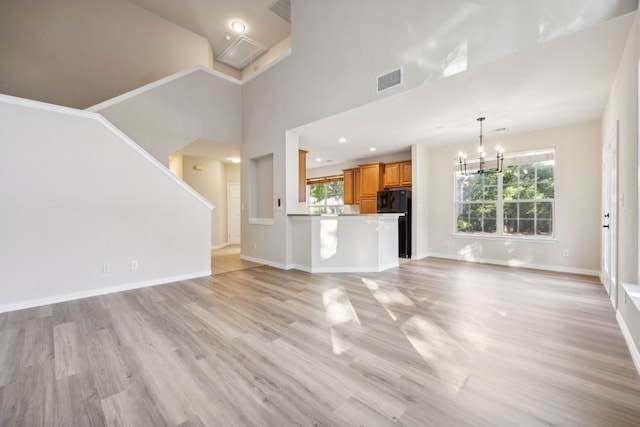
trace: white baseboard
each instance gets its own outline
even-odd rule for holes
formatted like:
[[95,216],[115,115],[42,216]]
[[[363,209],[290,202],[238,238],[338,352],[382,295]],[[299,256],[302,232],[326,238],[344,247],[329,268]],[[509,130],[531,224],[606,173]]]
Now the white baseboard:
[[302,271],[309,273],[364,273],[381,272],[389,269],[398,267],[400,264],[397,262],[377,267],[360,267],[356,268],[338,267],[322,267],[320,268],[316,267],[312,267],[294,264],[288,264],[286,270],[294,269]]
[[211,276],[211,270],[189,274],[161,278],[145,281],[112,286],[101,288],[85,290],[83,291],[57,295],[41,298],[37,298],[15,302],[13,303],[0,305],[0,313],[13,311],[74,300],[113,293],[125,291],[175,282],[203,277]]
[[285,270],[290,269],[284,264],[276,263],[272,261],[254,257],[249,256],[241,254],[240,259],[262,264],[281,269]]
[[630,352],[633,361],[637,371],[640,375],[640,352],[625,322],[623,317],[618,310],[616,313],[616,320],[617,320]]
[[486,264],[532,269],[549,271],[565,273],[585,275],[598,277],[601,271],[558,266],[533,264],[527,263],[514,263],[506,261],[481,258],[466,259],[466,257],[441,253],[429,253],[427,257],[432,257],[448,259]]
[[429,256],[429,253],[422,253],[418,254],[414,254],[411,256],[411,260],[418,260],[426,258]]
[[229,245],[229,243],[222,243],[224,244],[217,245],[213,245],[211,246],[211,250],[214,250],[223,248]]

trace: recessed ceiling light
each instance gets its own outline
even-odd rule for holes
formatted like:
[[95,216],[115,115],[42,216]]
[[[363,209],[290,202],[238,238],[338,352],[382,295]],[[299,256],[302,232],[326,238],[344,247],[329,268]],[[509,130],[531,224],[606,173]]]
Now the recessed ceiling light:
[[233,163],[240,163],[240,158],[235,157],[231,157],[227,159]]
[[317,162],[321,162],[323,160],[321,158],[317,158],[315,159]]
[[368,150],[372,152],[376,151],[376,148],[375,147],[372,147]]
[[347,142],[347,139],[343,137],[341,139],[340,137],[338,141],[339,143],[343,143]]
[[232,30],[238,33],[244,33],[246,29],[246,25],[243,22],[239,21],[233,21],[231,24],[231,26]]

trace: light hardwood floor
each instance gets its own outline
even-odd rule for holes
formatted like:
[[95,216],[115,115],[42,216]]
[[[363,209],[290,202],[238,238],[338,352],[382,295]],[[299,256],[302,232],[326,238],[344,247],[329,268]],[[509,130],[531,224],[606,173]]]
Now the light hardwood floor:
[[227,273],[233,271],[237,271],[261,266],[261,264],[246,260],[240,258],[240,245],[229,245],[222,248],[212,250],[211,265],[212,274],[215,275]]
[[0,315],[0,426],[7,426],[358,426],[640,426],[640,381],[603,288],[592,278],[431,259],[410,262],[380,274],[312,274],[258,267],[200,279],[7,313]]

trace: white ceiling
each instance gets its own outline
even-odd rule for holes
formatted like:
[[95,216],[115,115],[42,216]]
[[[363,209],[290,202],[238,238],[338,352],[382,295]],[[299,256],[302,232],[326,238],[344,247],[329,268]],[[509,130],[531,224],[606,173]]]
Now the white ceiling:
[[[328,159],[334,164],[371,157],[370,147],[375,147],[378,155],[405,150],[416,143],[434,146],[477,140],[478,129],[476,117],[486,116],[485,133],[489,145],[491,138],[596,119],[601,116],[634,14],[630,13],[543,43],[512,55],[438,80],[431,80],[418,87],[361,107],[294,129],[300,136],[301,148],[309,150],[307,167],[325,166]],[[87,104],[86,95],[92,87],[101,91],[88,98],[107,99],[140,81],[157,79],[146,68],[136,73],[137,61],[146,65],[159,55],[149,51],[150,58],[132,49],[130,57],[121,58],[121,44],[109,49],[97,49],[95,40],[85,46],[76,36],[83,20],[96,15],[108,15],[98,4],[86,4],[80,0],[65,0],[70,6],[65,10],[78,12],[66,22],[53,6],[38,14],[37,0],[1,3],[0,34],[5,34],[4,41],[33,41],[30,35],[44,19],[45,14],[51,15],[50,25],[56,29],[68,26],[70,30],[61,39],[70,50],[69,40],[77,40],[77,47],[68,54],[85,64],[96,65],[87,71],[64,55],[58,44],[46,45],[46,31],[35,45],[58,52],[54,55],[41,55],[32,44],[9,43],[4,52],[23,52],[27,57],[5,62],[29,64],[37,58],[60,58],[56,63],[70,63],[69,68],[58,69],[59,80],[51,80],[53,64],[27,67],[31,74],[17,67],[14,76],[25,78],[18,83],[5,78],[9,94],[72,106]],[[217,57],[240,36],[231,34],[230,23],[238,18],[247,24],[246,36],[269,48],[290,34],[290,24],[269,10],[276,0],[127,0],[120,14],[86,22],[115,30],[104,35],[106,41],[116,38],[116,23],[142,8],[207,39]],[[214,140],[225,140],[202,133],[195,135],[191,133],[174,140],[192,144],[183,154],[223,159],[233,156],[226,152],[216,153]],[[134,15],[142,33],[149,33],[141,20],[144,16]],[[47,69],[48,79],[39,78],[31,72]],[[19,27],[29,31],[18,31],[7,24],[17,19]],[[169,97],[166,106],[154,105],[156,109],[169,109],[174,98]],[[192,100],[200,95],[197,89],[187,105],[202,105]],[[61,88],[57,98],[46,94],[55,88]],[[159,121],[158,127],[168,126],[172,121]],[[140,38],[136,33],[126,33],[133,40]],[[503,133],[494,134],[496,128],[507,128]],[[337,142],[340,137],[348,138],[344,145]],[[8,8],[26,3],[24,9]],[[212,116],[203,105],[199,111]],[[570,1],[564,13],[571,15]],[[230,149],[233,144],[226,144],[217,148]],[[236,142],[238,138],[227,138],[226,142]],[[119,64],[132,64],[126,70]],[[172,130],[178,132],[185,130],[183,126]],[[122,83],[130,75],[133,80]],[[184,112],[172,112],[179,117]],[[101,84],[94,84],[98,76]]]
[[[299,136],[301,148],[309,151],[307,164],[309,168],[324,166],[371,157],[370,147],[375,147],[377,156],[407,149],[413,144],[432,146],[478,141],[479,128],[476,117],[486,116],[484,124],[485,140],[491,147],[491,138],[549,128],[597,119],[601,117],[635,13],[629,14],[551,41],[511,56],[401,93],[332,117],[294,129]],[[347,138],[347,143],[337,142],[340,137]],[[495,129],[507,128],[496,135]]]
[[213,48],[214,58],[218,57],[233,43],[241,36],[231,30],[231,22],[240,21],[246,24],[246,30],[243,35],[269,49],[285,38],[290,34],[290,24],[282,18],[270,10],[276,0],[186,0],[182,1],[172,0],[127,0],[133,3],[207,39]]

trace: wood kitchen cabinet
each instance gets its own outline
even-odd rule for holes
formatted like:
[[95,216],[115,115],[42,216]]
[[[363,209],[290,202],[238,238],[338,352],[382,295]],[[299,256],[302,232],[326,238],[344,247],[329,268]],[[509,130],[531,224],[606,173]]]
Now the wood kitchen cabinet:
[[358,204],[360,201],[360,167],[356,168],[352,168],[343,170],[344,186],[344,205]]
[[298,165],[298,194],[299,202],[306,202],[306,159],[307,151],[303,150],[299,150]]
[[377,192],[385,187],[383,182],[385,165],[382,163],[378,162],[368,164],[360,165],[360,213],[376,213],[377,209]]
[[412,164],[411,160],[401,162],[400,167],[400,186],[412,186]]
[[394,162],[385,164],[384,173],[384,187],[387,188],[399,187],[412,185],[412,172],[411,159],[406,161]]

